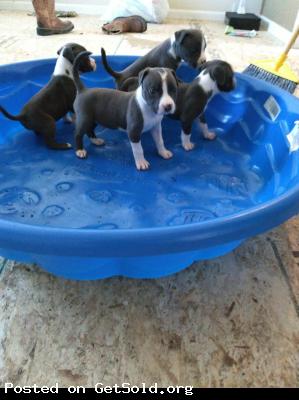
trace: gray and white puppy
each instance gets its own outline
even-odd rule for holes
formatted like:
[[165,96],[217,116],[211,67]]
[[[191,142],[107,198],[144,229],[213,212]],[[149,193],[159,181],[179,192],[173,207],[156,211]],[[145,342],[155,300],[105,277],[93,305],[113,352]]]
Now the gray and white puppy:
[[[68,43],[58,50],[58,57],[53,74],[49,82],[25,104],[18,115],[12,115],[0,105],[0,111],[8,118],[15,121],[19,121],[25,128],[43,136],[47,146],[52,149],[68,149],[72,147],[69,143],[57,143],[55,138],[56,132],[56,121],[65,116],[68,112],[72,112],[76,93],[72,70],[74,61],[77,55],[87,50],[84,47],[76,43]],[[97,68],[94,60],[87,55],[80,59],[78,67],[79,71],[83,73],[93,71]]]
[[211,140],[215,139],[216,135],[215,133],[209,131],[204,115],[204,111],[208,103],[214,95],[220,92],[228,92],[233,90],[236,84],[233,70],[230,64],[221,60],[214,60],[206,62],[198,76],[190,83],[179,82],[177,96],[175,113],[169,117],[180,120],[182,125],[181,137],[182,145],[186,151],[192,150],[194,148],[194,144],[190,141],[192,125],[195,119],[199,122],[204,138]]
[[76,128],[75,132],[76,144],[76,155],[80,158],[85,158],[87,153],[83,146],[83,138],[86,133],[89,136],[92,143],[96,145],[101,145],[104,143],[102,139],[96,137],[94,130],[96,123],[111,129],[121,129],[127,131],[131,145],[137,170],[145,170],[149,168],[149,164],[144,155],[141,143],[141,136],[142,132],[150,130],[156,145],[159,155],[165,159],[172,158],[172,153],[165,148],[162,135],[161,122],[164,115],[175,112],[175,103],[177,91],[177,83],[174,71],[164,68],[147,68],[139,73],[139,85],[136,91],[132,92],[125,92],[113,89],[97,88],[87,89],[80,80],[77,68],[81,58],[91,53],[83,52],[75,59],[73,70],[74,79],[77,90],[77,95],[74,104],[74,108],[76,115]]
[[189,64],[192,68],[196,68],[206,61],[205,51],[206,45],[206,41],[202,32],[197,29],[186,29],[175,32],[173,36],[154,48],[145,55],[139,58],[134,62],[122,71],[118,72],[114,71],[108,64],[105,51],[102,47],[101,51],[103,66],[109,74],[115,78],[117,89],[125,91],[135,90],[137,79],[139,72],[147,67],[161,67],[176,70],[181,62],[184,61]]

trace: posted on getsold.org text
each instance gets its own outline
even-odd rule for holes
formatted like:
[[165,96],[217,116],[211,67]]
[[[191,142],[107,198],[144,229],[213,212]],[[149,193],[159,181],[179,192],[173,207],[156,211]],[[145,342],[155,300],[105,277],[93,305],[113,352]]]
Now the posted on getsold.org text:
[[60,387],[58,381],[52,386],[39,386],[35,384],[24,386],[15,385],[9,381],[4,384],[4,394],[22,394],[37,393],[44,394],[48,393],[57,394],[61,391],[66,391],[71,394],[83,394],[91,390],[99,394],[120,393],[124,394],[128,393],[132,394],[136,393],[140,394],[144,393],[153,394],[172,394],[189,396],[193,394],[193,386],[168,386],[164,388],[159,388],[157,383],[154,383],[148,387],[144,382],[139,386],[128,383],[124,383],[120,385],[116,384],[109,386],[99,382],[89,389],[83,386],[76,386]]

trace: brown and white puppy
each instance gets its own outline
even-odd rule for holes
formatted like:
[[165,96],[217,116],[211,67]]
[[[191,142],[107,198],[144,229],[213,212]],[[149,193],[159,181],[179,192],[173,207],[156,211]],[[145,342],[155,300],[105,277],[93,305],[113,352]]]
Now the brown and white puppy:
[[115,78],[117,89],[125,91],[135,90],[138,85],[138,81],[137,78],[140,71],[148,67],[157,67],[168,68],[176,70],[181,62],[184,61],[193,68],[196,68],[206,61],[205,51],[206,45],[206,41],[202,32],[197,29],[186,29],[175,32],[173,36],[154,48],[145,55],[139,58],[134,62],[122,71],[118,72],[114,71],[108,64],[105,51],[102,47],[101,51],[103,66],[109,74]]
[[220,60],[213,60],[205,63],[202,70],[198,76],[190,83],[179,82],[176,103],[176,109],[174,114],[169,117],[180,120],[182,125],[181,137],[182,145],[186,151],[192,150],[194,148],[194,144],[190,141],[192,125],[195,120],[198,121],[203,134],[204,138],[212,140],[216,137],[215,133],[209,131],[204,115],[204,111],[208,103],[214,95],[220,92],[228,92],[233,90],[236,84],[232,67],[227,62]]
[[[69,112],[73,112],[73,105],[76,95],[76,89],[73,78],[73,63],[77,55],[86,49],[81,45],[74,43],[69,43],[58,50],[58,57],[53,74],[49,82],[25,104],[18,115],[12,115],[0,105],[0,111],[8,118],[15,121],[19,121],[25,128],[43,136],[47,146],[52,149],[68,149],[72,147],[69,143],[57,143],[55,138],[56,132],[56,121],[65,116]],[[83,73],[96,70],[96,62],[87,55],[81,58],[78,67],[79,71]]]
[[99,88],[88,89],[82,84],[77,70],[77,66],[80,61],[80,57],[90,53],[84,52],[75,59],[73,71],[74,79],[77,90],[77,95],[74,104],[74,108],[76,115],[76,128],[75,132],[76,142],[76,155],[80,158],[85,158],[87,153],[83,146],[83,138],[86,133],[94,145],[101,145],[104,143],[102,139],[96,137],[94,130],[97,123],[107,128],[125,130],[128,135],[133,153],[137,170],[145,170],[149,168],[149,162],[145,159],[141,142],[141,134],[145,131],[151,131],[159,155],[165,159],[172,158],[172,153],[165,148],[162,135],[161,122],[163,116],[174,112],[177,89],[177,83],[174,71],[164,68],[147,68],[139,73],[139,85],[136,91],[130,92],[125,92],[113,89]]

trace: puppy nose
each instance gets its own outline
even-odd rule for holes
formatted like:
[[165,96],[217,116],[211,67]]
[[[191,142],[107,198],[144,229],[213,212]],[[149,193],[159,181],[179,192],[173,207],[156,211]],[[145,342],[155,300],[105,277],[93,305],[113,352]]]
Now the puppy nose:
[[198,62],[198,66],[201,66],[206,63],[206,58],[204,57],[205,58],[201,58]]
[[164,106],[164,110],[167,112],[170,112],[172,107],[171,108],[171,104],[168,104]]

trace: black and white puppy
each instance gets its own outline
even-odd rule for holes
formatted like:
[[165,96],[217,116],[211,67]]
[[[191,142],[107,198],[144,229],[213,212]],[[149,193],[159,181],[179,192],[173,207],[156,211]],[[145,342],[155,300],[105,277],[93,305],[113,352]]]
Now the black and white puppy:
[[[53,74],[49,82],[25,104],[18,115],[13,115],[0,106],[0,111],[8,118],[12,120],[18,121],[26,128],[33,131],[37,134],[43,135],[46,145],[52,149],[68,149],[72,147],[69,143],[57,143],[55,138],[56,132],[56,121],[65,116],[69,112],[73,112],[73,105],[76,95],[76,89],[73,78],[73,63],[77,55],[87,50],[81,45],[74,43],[68,43],[57,51],[58,57]],[[80,59],[78,67],[79,71],[83,73],[96,70],[96,64],[94,60],[86,55]]]
[[228,92],[233,90],[236,84],[232,67],[227,62],[219,60],[213,60],[205,63],[199,75],[190,83],[179,82],[177,96],[175,113],[169,117],[180,120],[182,125],[181,138],[183,148],[188,151],[194,149],[194,144],[190,141],[192,125],[195,119],[199,122],[204,138],[211,140],[215,139],[216,135],[215,133],[209,131],[204,115],[204,111],[209,101],[216,94],[220,92]]
[[127,131],[134,157],[137,170],[145,170],[149,168],[149,164],[144,155],[141,143],[141,136],[142,132],[150,130],[156,145],[159,155],[165,159],[172,158],[172,153],[165,148],[162,135],[161,122],[164,115],[175,112],[175,103],[177,91],[177,83],[174,71],[164,68],[147,68],[139,73],[139,86],[137,90],[133,92],[125,92],[113,89],[98,88],[86,89],[80,79],[77,68],[81,58],[91,53],[85,52],[77,57],[74,63],[73,73],[77,91],[77,95],[74,104],[74,108],[76,115],[76,128],[75,132],[76,144],[76,155],[80,158],[85,158],[87,153],[83,146],[83,140],[84,134],[88,135],[92,143],[96,145],[103,145],[103,140],[96,137],[94,130],[96,123],[111,129],[119,129]]
[[157,67],[168,68],[176,70],[181,62],[184,61],[188,63],[192,68],[196,68],[206,61],[205,51],[206,45],[206,41],[202,32],[197,29],[186,29],[175,32],[173,36],[154,48],[145,55],[139,58],[129,66],[122,71],[118,72],[114,71],[108,64],[105,51],[102,47],[101,52],[103,65],[107,72],[115,78],[117,89],[125,91],[135,90],[138,84],[137,78],[140,71],[148,67]]

